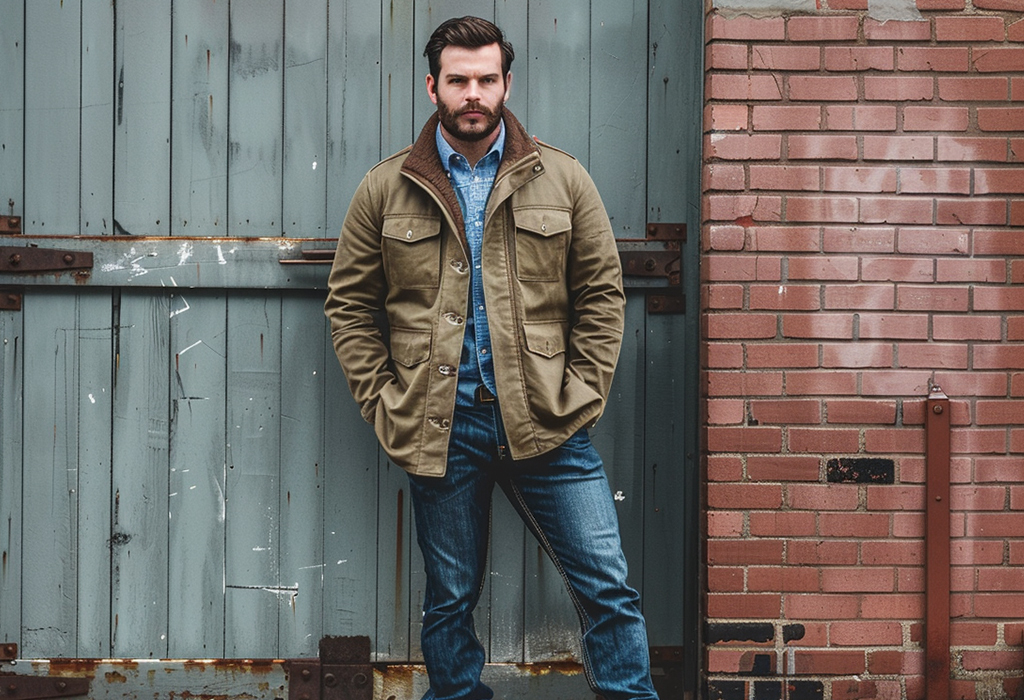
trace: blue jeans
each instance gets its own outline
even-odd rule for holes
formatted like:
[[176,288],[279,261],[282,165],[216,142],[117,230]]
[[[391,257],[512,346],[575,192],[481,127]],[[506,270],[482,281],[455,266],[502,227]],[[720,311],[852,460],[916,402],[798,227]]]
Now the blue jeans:
[[579,431],[559,448],[534,459],[515,461],[505,455],[505,436],[497,403],[478,404],[472,407],[457,407],[452,426],[446,475],[442,478],[410,476],[410,488],[420,547],[425,560],[426,584],[421,642],[431,687],[422,700],[473,700],[493,698],[493,692],[479,680],[486,656],[474,630],[472,614],[481,593],[486,564],[492,489],[497,483],[556,566],[565,582],[581,623],[584,673],[592,689],[609,700],[657,700],[650,676],[648,642],[638,594],[626,584],[627,565],[621,548],[616,513],[603,465],[585,430]]

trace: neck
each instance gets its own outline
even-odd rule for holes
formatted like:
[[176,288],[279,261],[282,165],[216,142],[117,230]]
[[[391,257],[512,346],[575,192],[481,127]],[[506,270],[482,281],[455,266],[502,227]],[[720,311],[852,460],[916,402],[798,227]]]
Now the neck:
[[459,139],[451,134],[442,124],[441,129],[442,136],[455,151],[465,157],[470,166],[475,166],[478,161],[485,155],[498,137],[500,129],[500,124],[494,128],[492,132],[482,139],[474,141],[467,141]]

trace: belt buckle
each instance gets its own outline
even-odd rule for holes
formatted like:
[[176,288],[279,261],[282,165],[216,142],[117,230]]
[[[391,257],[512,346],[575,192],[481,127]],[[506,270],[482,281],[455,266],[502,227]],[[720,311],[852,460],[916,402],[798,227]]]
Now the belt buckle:
[[478,402],[482,404],[491,403],[495,402],[496,398],[485,385],[481,384],[477,388],[475,392],[475,397]]

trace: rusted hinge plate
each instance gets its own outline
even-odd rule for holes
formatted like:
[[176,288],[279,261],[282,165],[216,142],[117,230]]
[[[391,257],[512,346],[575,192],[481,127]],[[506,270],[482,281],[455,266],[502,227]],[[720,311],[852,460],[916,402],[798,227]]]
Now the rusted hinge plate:
[[33,247],[0,247],[0,273],[32,273],[77,270],[87,270],[93,267],[93,252],[64,250]]
[[[619,255],[627,287],[640,287],[646,289],[646,303],[648,314],[680,314],[685,312],[685,295],[682,291],[682,246],[686,239],[686,223],[649,223],[646,228],[646,239],[618,239]],[[628,278],[644,278],[642,282],[629,282]],[[664,281],[658,285],[659,279]]]
[[[0,310],[9,311],[20,311],[22,307],[22,292],[20,289],[8,288],[0,288]],[[0,645],[0,660],[6,660],[2,650],[3,645]],[[16,658],[14,655],[8,658]]]
[[2,643],[0,646],[0,661],[9,661],[17,659],[18,653],[18,645],[15,643]]
[[19,235],[22,233],[21,226],[21,217],[15,216],[2,216],[0,219],[0,235]]
[[90,688],[90,679],[82,678],[45,676],[0,675],[0,699],[7,700],[42,700],[50,698],[61,698],[88,695]]
[[370,663],[371,646],[369,636],[324,637],[320,641],[320,659],[301,659],[287,662],[289,696],[290,700],[373,700],[373,669]]
[[684,697],[683,688],[683,664],[684,658],[683,647],[679,646],[650,647],[652,680],[660,697],[665,698],[680,698]]

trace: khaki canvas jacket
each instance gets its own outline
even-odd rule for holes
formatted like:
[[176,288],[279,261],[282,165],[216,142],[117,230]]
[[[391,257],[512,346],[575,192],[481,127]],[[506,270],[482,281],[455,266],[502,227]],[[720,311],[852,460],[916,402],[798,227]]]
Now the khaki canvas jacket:
[[[604,409],[620,347],[624,307],[620,265],[609,220],[592,180],[580,163],[566,153],[533,140],[513,115],[505,110],[506,145],[486,208],[481,261],[497,393],[511,456],[517,460],[539,455],[560,445],[579,428],[594,424]],[[353,395],[391,460],[414,475],[444,475],[466,319],[470,301],[470,266],[461,210],[439,158],[435,137],[438,117],[434,114],[414,145],[377,164],[359,184],[344,222],[330,276],[325,312],[330,320],[333,344]]]

